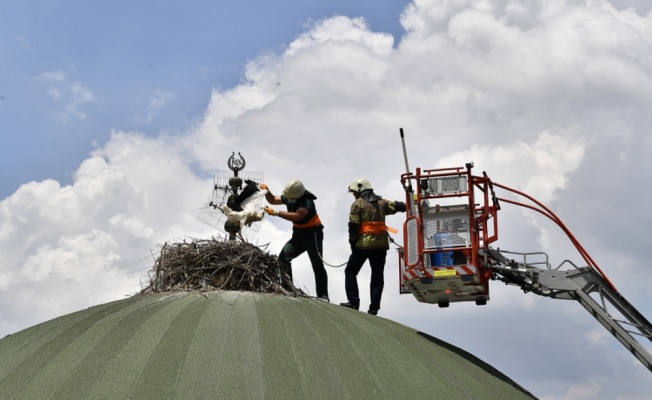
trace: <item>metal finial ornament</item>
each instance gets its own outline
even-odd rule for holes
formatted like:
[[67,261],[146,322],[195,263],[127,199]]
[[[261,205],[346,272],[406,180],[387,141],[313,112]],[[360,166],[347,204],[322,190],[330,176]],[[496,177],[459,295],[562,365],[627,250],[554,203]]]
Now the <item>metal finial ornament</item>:
[[246,165],[246,162],[244,158],[241,154],[242,153],[238,152],[238,158],[235,157],[235,152],[232,152],[232,154],[229,158],[227,163],[229,168],[230,169],[234,172],[234,176],[237,177],[239,171],[243,170]]

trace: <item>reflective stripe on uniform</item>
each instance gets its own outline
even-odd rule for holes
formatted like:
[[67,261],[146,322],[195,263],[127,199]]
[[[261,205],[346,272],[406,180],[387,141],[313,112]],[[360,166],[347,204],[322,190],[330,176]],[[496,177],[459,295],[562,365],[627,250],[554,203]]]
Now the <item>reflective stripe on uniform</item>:
[[316,213],[308,222],[301,224],[293,223],[293,227],[296,228],[302,229],[303,228],[311,228],[316,227],[321,225],[321,222],[319,217]]

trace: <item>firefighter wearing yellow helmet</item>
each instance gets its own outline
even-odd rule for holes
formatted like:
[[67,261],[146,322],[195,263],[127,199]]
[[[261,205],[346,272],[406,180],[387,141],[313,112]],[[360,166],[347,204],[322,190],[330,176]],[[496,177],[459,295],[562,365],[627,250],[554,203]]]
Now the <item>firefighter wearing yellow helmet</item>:
[[369,314],[376,315],[380,309],[380,305],[384,286],[384,269],[389,243],[385,216],[407,211],[405,203],[398,201],[389,201],[374,193],[373,187],[367,179],[361,178],[353,181],[348,187],[348,191],[354,195],[355,199],[350,209],[348,228],[351,253],[345,271],[345,287],[348,301],[340,305],[358,310],[360,303],[357,276],[364,263],[368,260],[371,268],[370,298]]
[[323,226],[317,213],[315,204],[316,196],[306,189],[301,181],[295,179],[288,182],[285,186],[281,196],[273,195],[266,184],[261,184],[259,188],[267,190],[266,197],[267,202],[273,205],[285,205],[288,211],[280,211],[267,206],[265,210],[269,215],[280,217],[293,223],[293,233],[289,241],[285,244],[278,257],[280,262],[287,264],[290,277],[292,277],[291,261],[303,253],[307,252],[314,272],[317,298],[329,301],[328,290],[328,278],[321,255],[323,251]]

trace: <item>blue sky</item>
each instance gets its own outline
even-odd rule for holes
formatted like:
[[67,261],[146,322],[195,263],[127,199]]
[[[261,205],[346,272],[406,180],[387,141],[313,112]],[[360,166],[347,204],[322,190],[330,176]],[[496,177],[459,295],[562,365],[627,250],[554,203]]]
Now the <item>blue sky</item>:
[[[112,129],[141,131],[147,134],[157,134],[162,131],[177,133],[184,131],[190,121],[203,113],[212,87],[229,88],[241,82],[245,63],[266,51],[278,51],[304,30],[306,23],[336,14],[363,15],[372,28],[398,35],[402,33],[398,18],[404,2],[359,1],[287,1],[282,5],[259,1],[224,2],[204,1],[176,2],[136,1],[132,2],[34,1],[1,3],[2,63],[0,70],[2,107],[0,111],[4,145],[0,154],[3,163],[0,196],[9,195],[25,182],[52,178],[67,183],[72,173],[96,143],[106,142]],[[60,74],[48,78],[45,74],[55,72]]]
[[[318,211],[326,227],[324,258],[335,266],[348,258],[346,227],[351,198],[344,189],[355,177],[368,177],[378,193],[392,199],[403,199],[400,177],[405,167],[398,131],[404,127],[411,168],[457,167],[472,162],[497,182],[524,191],[546,204],[562,219],[621,292],[644,315],[652,318],[651,272],[647,264],[652,216],[649,210],[652,140],[652,15],[644,1],[471,1],[289,1],[279,5],[264,1],[166,3],[154,2],[0,1],[0,258],[0,336],[97,304],[119,299],[139,291],[161,243],[220,234],[195,218],[211,189],[213,172],[226,169],[226,158],[235,150],[247,158],[247,171],[262,172],[272,191],[279,192],[287,180],[299,177],[318,198]],[[395,254],[389,252],[381,317],[392,319],[458,346],[488,362],[543,399],[644,399],[652,390],[652,376],[577,303],[541,298],[495,281],[487,307],[456,303],[444,311],[398,293]],[[566,258],[581,263],[568,241],[549,222],[507,205],[501,210],[498,247],[521,252],[546,251],[556,266]],[[267,217],[260,226],[259,239],[275,254],[290,236],[290,225]],[[294,262],[296,284],[314,295],[314,283],[307,256]],[[328,268],[332,302],[345,301],[342,269]],[[359,279],[363,300],[370,268],[364,267]],[[392,216],[388,224],[399,228],[403,216]]]

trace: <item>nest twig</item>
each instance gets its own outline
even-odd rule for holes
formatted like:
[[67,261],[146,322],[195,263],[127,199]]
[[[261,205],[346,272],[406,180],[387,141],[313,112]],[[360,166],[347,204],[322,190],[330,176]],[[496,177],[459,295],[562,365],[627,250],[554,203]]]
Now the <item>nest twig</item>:
[[203,291],[214,290],[231,290],[281,294],[296,297],[308,297],[303,291],[295,287],[288,273],[288,265],[280,262],[276,256],[271,255],[255,245],[240,241],[231,241],[213,238],[208,240],[194,240],[189,243],[166,243],[161,247],[160,254],[149,274],[150,284],[142,290],[140,294],[193,290]]

